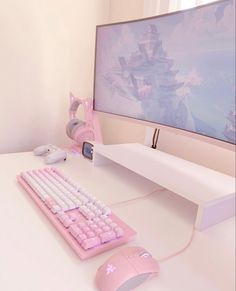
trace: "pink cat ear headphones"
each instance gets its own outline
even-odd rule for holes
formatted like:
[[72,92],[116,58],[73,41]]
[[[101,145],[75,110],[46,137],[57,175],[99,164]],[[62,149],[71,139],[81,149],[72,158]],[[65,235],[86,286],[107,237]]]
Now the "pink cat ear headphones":
[[[85,140],[100,142],[102,142],[102,137],[100,128],[98,120],[93,111],[93,99],[88,98],[84,99],[77,98],[70,92],[70,98],[69,117],[70,119],[66,126],[66,132],[69,137],[76,142],[76,143],[80,148]],[[78,111],[79,106],[82,106],[84,111],[84,122],[76,117],[77,109]]]

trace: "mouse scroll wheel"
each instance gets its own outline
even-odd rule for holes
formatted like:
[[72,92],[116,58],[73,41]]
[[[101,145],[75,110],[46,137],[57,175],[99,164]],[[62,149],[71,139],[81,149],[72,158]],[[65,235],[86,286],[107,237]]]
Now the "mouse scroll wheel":
[[151,254],[147,252],[142,252],[139,256],[143,258],[146,258],[151,257]]

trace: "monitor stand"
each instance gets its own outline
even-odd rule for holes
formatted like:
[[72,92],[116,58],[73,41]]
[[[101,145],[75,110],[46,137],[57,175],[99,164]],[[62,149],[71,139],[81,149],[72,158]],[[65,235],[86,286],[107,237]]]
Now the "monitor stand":
[[235,179],[231,176],[226,175],[208,168],[160,151],[155,150],[145,145],[133,143],[133,144],[104,145],[96,144],[94,148],[93,160],[94,166],[104,166],[110,163],[116,163],[136,173],[177,194],[198,205],[197,218],[196,216],[195,226],[198,230],[202,230],[210,226],[220,222],[235,215]]

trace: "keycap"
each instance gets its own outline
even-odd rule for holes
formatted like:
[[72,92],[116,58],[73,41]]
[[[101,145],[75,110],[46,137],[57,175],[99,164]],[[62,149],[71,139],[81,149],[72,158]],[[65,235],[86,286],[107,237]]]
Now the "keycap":
[[122,228],[120,227],[116,227],[114,230],[116,234],[117,239],[118,238],[123,236],[124,234],[124,232]]
[[82,230],[76,225],[74,224],[69,227],[69,231],[72,235],[72,236],[76,238],[78,235],[83,233]]
[[73,225],[73,221],[68,217],[63,220],[63,224],[67,229],[72,223]]
[[82,233],[83,234],[79,234],[76,238],[76,240],[81,244],[86,238],[87,240],[87,236],[86,235]]
[[101,240],[102,244],[103,243],[107,242],[116,238],[116,233],[113,231],[109,231],[107,232],[101,233],[99,236]]
[[97,237],[94,237],[83,240],[82,245],[82,247],[86,250],[94,247],[100,245],[100,241],[99,237],[95,236]]

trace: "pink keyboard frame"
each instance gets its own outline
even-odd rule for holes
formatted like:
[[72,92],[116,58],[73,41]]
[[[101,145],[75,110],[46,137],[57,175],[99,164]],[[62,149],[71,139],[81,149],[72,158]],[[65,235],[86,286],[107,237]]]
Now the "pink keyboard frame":
[[[26,191],[51,222],[63,237],[76,253],[82,260],[87,259],[94,256],[114,248],[117,247],[134,239],[136,232],[132,229],[126,224],[122,221],[113,213],[110,215],[111,219],[121,227],[124,231],[124,236],[118,239],[100,245],[91,249],[85,250],[81,247],[74,237],[69,233],[68,229],[63,226],[56,216],[56,215],[51,212],[44,203],[37,195],[31,187],[19,176],[17,176],[17,179],[20,184]],[[75,210],[71,210],[66,213],[72,213]]]

